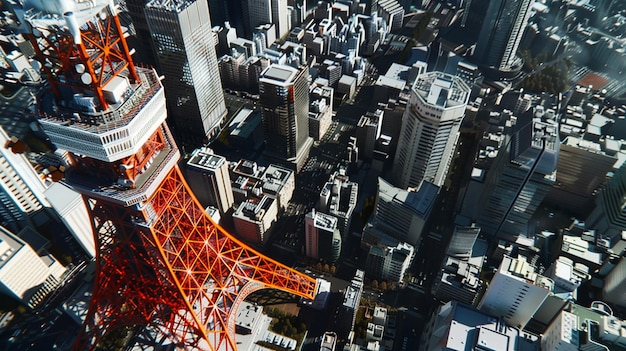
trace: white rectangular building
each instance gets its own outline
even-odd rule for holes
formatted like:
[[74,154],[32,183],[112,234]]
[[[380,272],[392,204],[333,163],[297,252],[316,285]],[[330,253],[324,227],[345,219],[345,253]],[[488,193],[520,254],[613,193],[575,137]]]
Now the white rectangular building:
[[253,197],[242,203],[237,209],[233,215],[233,220],[236,232],[240,238],[252,244],[264,244],[268,238],[273,225],[277,221],[278,209],[276,198],[264,195],[260,198]]
[[0,291],[6,295],[12,297],[30,307],[34,307],[42,301],[46,294],[53,290],[60,281],[66,269],[50,255],[40,256],[33,250],[33,248],[9,231],[0,226]]
[[479,311],[498,317],[502,317],[510,325],[523,328],[542,304],[552,290],[554,284],[552,280],[537,274],[524,258],[520,257],[515,259],[505,255],[499,269],[495,274],[478,307]]
[[95,240],[90,216],[86,204],[81,195],[61,183],[54,183],[50,188],[45,191],[45,195],[54,210],[57,212],[58,216],[67,227],[86,253],[92,258],[96,255]]
[[579,351],[579,345],[578,316],[572,313],[566,311],[562,311],[549,327],[543,335],[541,341],[541,350],[546,351]]

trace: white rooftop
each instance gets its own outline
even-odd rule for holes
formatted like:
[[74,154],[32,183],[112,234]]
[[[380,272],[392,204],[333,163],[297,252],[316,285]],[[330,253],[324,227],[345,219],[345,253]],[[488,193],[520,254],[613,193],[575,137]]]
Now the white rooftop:
[[[508,326],[502,321],[495,317],[479,311],[471,307],[456,302],[452,302],[443,306],[440,310],[439,315],[453,313],[451,317],[444,318],[447,320],[451,319],[447,336],[447,340],[444,340],[445,349],[458,351],[475,350],[511,351],[516,350],[516,342],[520,333],[516,328]],[[436,325],[437,330],[445,325]]]

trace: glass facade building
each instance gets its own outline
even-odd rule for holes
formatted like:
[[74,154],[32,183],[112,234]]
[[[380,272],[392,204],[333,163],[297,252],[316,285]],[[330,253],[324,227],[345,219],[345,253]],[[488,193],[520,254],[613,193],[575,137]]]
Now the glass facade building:
[[198,146],[217,136],[221,123],[227,112],[224,98],[215,49],[214,37],[211,28],[209,9],[206,1],[182,0],[150,0],[145,7],[145,15],[157,57],[158,72],[164,76],[163,84],[165,89],[170,123],[174,128],[174,132],[180,142],[186,145]]

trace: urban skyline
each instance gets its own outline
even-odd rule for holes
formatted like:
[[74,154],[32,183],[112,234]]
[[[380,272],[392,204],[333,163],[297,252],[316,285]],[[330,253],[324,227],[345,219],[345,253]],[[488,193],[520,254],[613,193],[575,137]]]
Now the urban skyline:
[[0,47],[0,289],[0,349],[13,350],[234,350],[373,351],[490,349],[495,350],[626,350],[626,225],[623,216],[626,97],[626,4],[613,0],[366,1],[242,0],[92,0],[2,0]]

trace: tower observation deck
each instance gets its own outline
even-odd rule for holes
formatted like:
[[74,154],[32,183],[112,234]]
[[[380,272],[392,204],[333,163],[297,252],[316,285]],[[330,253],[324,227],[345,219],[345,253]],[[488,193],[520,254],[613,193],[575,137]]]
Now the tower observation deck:
[[24,0],[22,7],[14,9],[25,33],[35,48],[36,56],[47,76],[47,86],[38,97],[39,121],[53,143],[69,153],[65,182],[82,195],[89,209],[96,243],[96,272],[92,298],[82,329],[75,342],[73,350],[108,350],[131,337],[144,349],[159,349],[166,344],[178,349],[236,350],[235,319],[238,306],[251,292],[266,288],[278,289],[309,299],[314,298],[317,287],[315,280],[251,249],[214,223],[204,211],[185,181],[177,164],[181,156],[166,125],[165,95],[159,77],[153,69],[134,65],[125,38],[126,32],[119,22],[113,0]]

